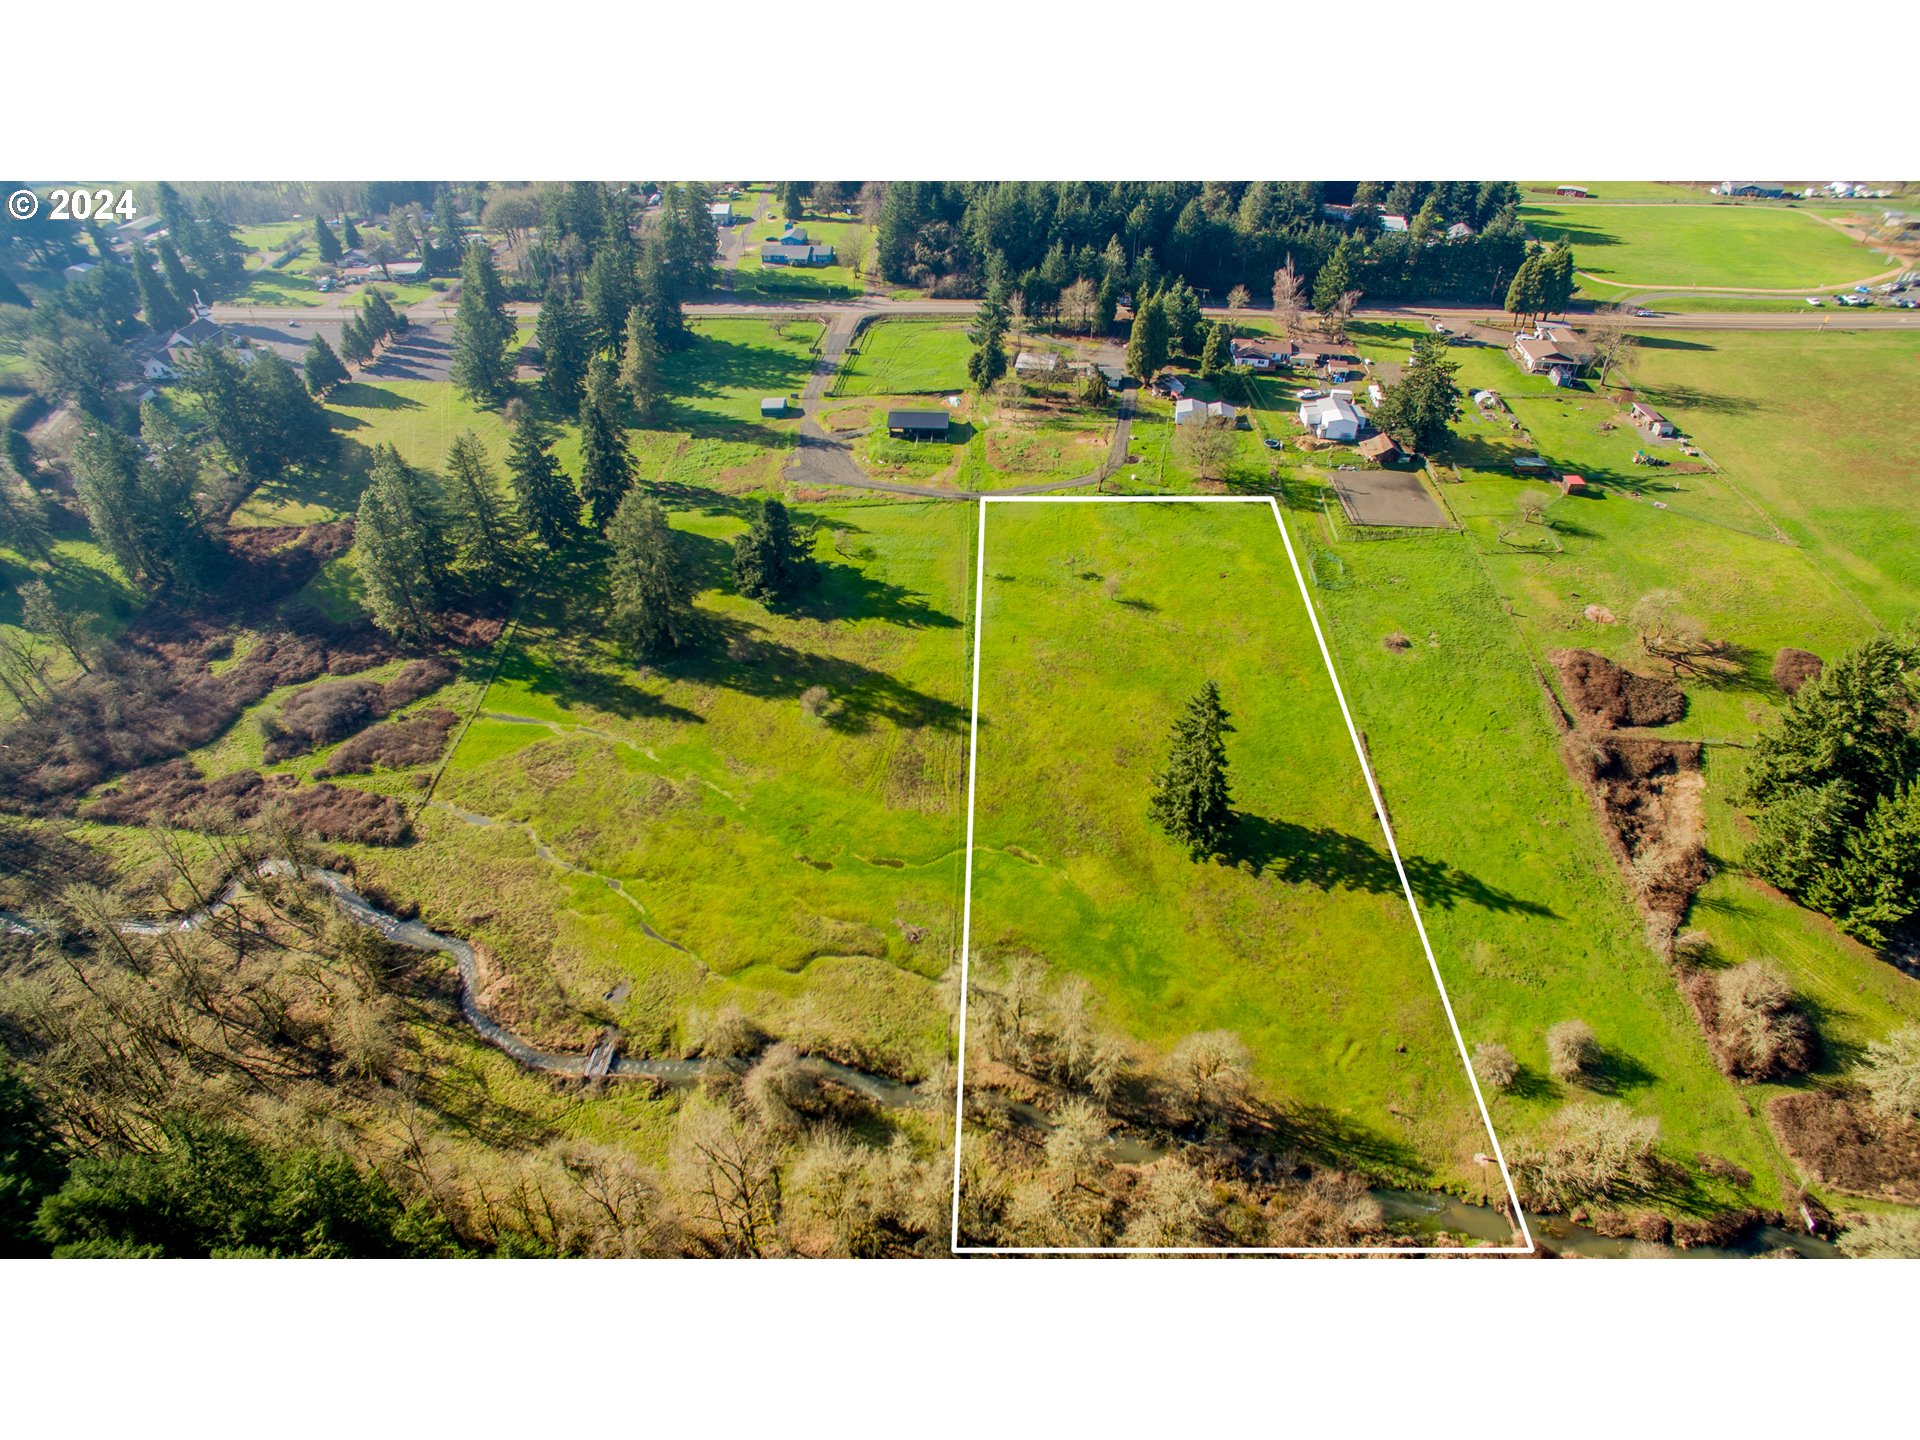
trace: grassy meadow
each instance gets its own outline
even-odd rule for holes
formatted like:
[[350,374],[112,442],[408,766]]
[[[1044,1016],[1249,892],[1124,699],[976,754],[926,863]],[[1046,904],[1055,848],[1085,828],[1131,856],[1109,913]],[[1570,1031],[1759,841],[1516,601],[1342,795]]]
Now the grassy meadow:
[[1813,288],[1848,284],[1887,269],[1888,262],[1835,227],[1798,210],[1730,204],[1663,205],[1531,200],[1520,209],[1531,235],[1544,241],[1570,240],[1580,269],[1607,285],[1643,289],[1661,286],[1772,289]]
[[[1232,1029],[1251,1047],[1258,1090],[1320,1121],[1404,1173],[1464,1180],[1486,1137],[1268,505],[1058,504],[988,506],[973,904],[973,963],[990,968],[1024,952],[1093,984],[1101,1023],[1160,1053],[1193,1031]],[[1228,743],[1238,824],[1225,861],[1196,863],[1146,819],[1152,772],[1164,762],[1168,727],[1189,695],[1208,677],[1218,682],[1236,730]],[[1500,894],[1443,863],[1436,870],[1475,905]]]
[[746,526],[741,508],[715,496],[680,495],[673,520],[701,575],[701,646],[653,671],[632,671],[599,640],[599,565],[552,577],[507,643],[501,665],[419,821],[427,842],[404,852],[367,852],[362,861],[394,889],[419,895],[428,912],[470,932],[495,958],[505,1003],[531,1033],[573,1038],[593,1022],[620,1024],[635,1051],[660,1054],[686,1045],[701,1013],[736,1004],[778,1035],[825,1035],[828,1050],[909,1075],[923,1074],[943,1056],[949,1019],[937,985],[957,949],[972,511],[949,506],[844,506],[820,510],[822,583],[792,608],[776,612],[733,594],[725,577],[727,543]]

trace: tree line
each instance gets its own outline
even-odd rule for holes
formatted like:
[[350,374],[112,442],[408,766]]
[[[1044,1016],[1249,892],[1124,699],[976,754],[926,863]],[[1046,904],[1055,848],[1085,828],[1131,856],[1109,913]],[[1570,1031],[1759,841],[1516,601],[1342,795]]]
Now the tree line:
[[[1350,192],[1351,209],[1328,213],[1336,188],[1316,182],[1249,182],[890,182],[870,208],[876,225],[875,264],[881,279],[953,294],[978,294],[990,255],[1003,254],[1011,284],[1030,315],[1051,314],[1068,288],[1082,279],[1097,285],[1119,270],[1123,288],[1139,295],[1172,275],[1218,301],[1238,285],[1261,294],[1274,271],[1291,260],[1310,288],[1337,252],[1342,252],[1351,285],[1381,299],[1420,296],[1498,302],[1530,250],[1518,209],[1522,193],[1513,182],[1362,182]],[[1384,213],[1406,217],[1406,231],[1385,231],[1378,224]]]

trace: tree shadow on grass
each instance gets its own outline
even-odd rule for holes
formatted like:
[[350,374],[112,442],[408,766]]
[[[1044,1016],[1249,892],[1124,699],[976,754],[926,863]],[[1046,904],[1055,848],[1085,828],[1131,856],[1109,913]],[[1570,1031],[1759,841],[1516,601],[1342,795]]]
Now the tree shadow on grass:
[[1666,407],[1733,415],[1755,413],[1759,408],[1758,403],[1750,398],[1678,384],[1662,386],[1657,396],[1659,403]]
[[1291,1101],[1265,1112],[1274,1132],[1285,1144],[1307,1159],[1324,1165],[1358,1170],[1375,1175],[1424,1175],[1430,1168],[1414,1149],[1391,1136],[1383,1135],[1326,1106]]
[[924,693],[879,670],[846,659],[808,652],[774,639],[758,626],[728,617],[704,615],[701,641],[687,652],[663,663],[659,669],[675,678],[709,685],[766,700],[796,700],[817,686],[827,692],[828,702],[819,719],[828,729],[847,734],[866,734],[881,722],[905,729],[933,729],[960,734],[967,729],[970,711],[964,706]]
[[402,410],[423,408],[421,401],[367,383],[351,381],[334,388],[328,395],[328,405],[354,409],[377,410]]
[[[1229,864],[1248,863],[1257,871],[1289,884],[1306,884],[1323,891],[1348,890],[1379,894],[1400,893],[1401,887],[1391,854],[1371,842],[1327,826],[1310,826],[1237,812],[1224,857]],[[1409,881],[1420,902],[1448,909],[1467,903],[1488,910],[1558,918],[1549,907],[1512,895],[1442,861],[1415,855],[1401,857]]]

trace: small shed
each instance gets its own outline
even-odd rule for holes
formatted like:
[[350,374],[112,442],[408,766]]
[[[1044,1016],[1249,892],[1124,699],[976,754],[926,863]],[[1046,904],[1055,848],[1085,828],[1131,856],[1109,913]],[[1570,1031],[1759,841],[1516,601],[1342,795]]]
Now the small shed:
[[781,418],[786,414],[788,401],[785,396],[763,397],[760,406],[760,413],[763,418]]
[[913,440],[946,440],[949,431],[950,417],[945,410],[924,410],[892,409],[887,413],[887,428],[890,437]]
[[1375,464],[1385,465],[1396,461],[1400,456],[1400,451],[1390,436],[1383,434],[1377,434],[1359,442],[1356,448],[1359,454]]
[[1587,493],[1587,483],[1583,476],[1576,474],[1564,474],[1559,477],[1558,485],[1563,495],[1569,495],[1577,493]]
[[1630,417],[1634,424],[1650,435],[1664,437],[1671,437],[1677,433],[1676,427],[1659,412],[1651,407],[1640,403],[1636,403],[1631,406]]

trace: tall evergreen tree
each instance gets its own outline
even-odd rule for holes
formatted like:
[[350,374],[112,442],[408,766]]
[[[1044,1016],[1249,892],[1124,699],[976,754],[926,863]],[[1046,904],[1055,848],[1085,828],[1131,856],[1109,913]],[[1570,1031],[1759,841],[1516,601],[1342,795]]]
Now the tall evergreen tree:
[[497,589],[506,582],[512,562],[510,530],[500,508],[498,485],[484,446],[475,432],[467,429],[454,439],[447,458],[447,506],[461,535],[462,562],[483,589]]
[[604,244],[596,254],[589,268],[585,284],[585,305],[594,329],[595,350],[612,352],[617,360],[624,341],[626,318],[636,299],[631,249],[623,237],[620,241]]
[[591,349],[586,316],[569,294],[564,283],[557,276],[546,292],[537,323],[536,340],[542,356],[542,387],[554,411],[563,414],[575,412],[581,401]]
[[599,356],[592,363],[579,415],[582,460],[581,493],[590,509],[593,524],[604,532],[633,481],[633,463],[620,413],[620,393],[612,363]]
[[1159,298],[1150,296],[1143,299],[1136,306],[1126,352],[1126,371],[1145,384],[1167,363],[1169,350],[1167,320]]
[[374,357],[374,343],[365,328],[363,315],[353,314],[343,323],[340,338],[340,354],[353,365],[364,365]]
[[355,562],[374,622],[389,634],[416,640],[432,633],[435,618],[450,596],[449,578],[454,552],[441,509],[425,476],[406,465],[392,446],[377,448],[367,484],[361,495],[355,529]]
[[1193,858],[1206,858],[1221,853],[1232,825],[1230,782],[1223,735],[1232,731],[1215,682],[1208,680],[1188,702],[1173,726],[1167,767],[1154,777],[1149,817],[1172,838],[1186,845]]
[[1412,355],[1399,380],[1386,387],[1382,402],[1374,408],[1372,419],[1378,429],[1392,437],[1399,446],[1410,453],[1432,454],[1443,447],[1451,434],[1451,423],[1459,417],[1461,392],[1455,379],[1460,366],[1452,357],[1444,340],[1435,334],[1416,337]]
[[1215,323],[1207,326],[1207,337],[1201,353],[1200,373],[1204,377],[1213,378],[1229,368],[1231,363],[1229,328],[1225,323]]
[[1344,295],[1354,287],[1352,241],[1350,237],[1342,240],[1322,267],[1314,282],[1312,297],[1314,308],[1323,316],[1332,315],[1339,306]]
[[165,335],[186,324],[192,318],[189,309],[182,304],[153,266],[144,246],[136,246],[133,255],[133,265],[146,323],[154,332]]
[[349,373],[337,354],[322,335],[316,334],[310,340],[304,359],[304,373],[309,392],[318,398],[350,378]]
[[155,250],[169,288],[182,307],[191,313],[196,303],[197,288],[171,236],[166,236],[156,241]]
[[813,528],[794,526],[787,508],[778,499],[767,499],[747,532],[734,541],[731,566],[736,585],[742,595],[769,603],[784,600],[812,582],[816,574],[813,556]]
[[1546,292],[1540,255],[1529,255],[1515,273],[1506,293],[1504,307],[1509,313],[1519,317],[1540,315],[1547,309]]
[[656,245],[649,244],[644,250],[639,269],[636,304],[643,311],[661,352],[675,351],[690,343],[691,338],[685,324],[681,295],[675,278],[663,264]]
[[343,252],[340,240],[324,215],[316,214],[312,223],[317,256],[323,263],[338,264]]
[[659,505],[639,490],[630,490],[621,500],[607,531],[612,550],[610,577],[613,605],[611,631],[623,651],[636,662],[649,663],[687,644],[693,633],[692,583],[673,534]]
[[155,407],[147,406],[143,415],[148,455],[143,457],[130,438],[103,427],[90,430],[76,446],[79,494],[97,540],[107,549],[128,579],[149,592],[193,596],[213,581],[220,551],[208,534],[193,491],[197,469],[189,447]]
[[578,493],[552,453],[552,431],[532,412],[523,415],[515,427],[506,464],[519,501],[521,526],[535,535],[548,551],[556,550],[574,535],[578,525],[580,504]]
[[359,248],[361,244],[361,238],[350,213],[343,212],[341,220],[340,240],[346,248]]
[[1193,358],[1199,354],[1203,339],[1201,331],[1202,314],[1197,295],[1184,281],[1176,280],[1167,286],[1159,300],[1165,314],[1169,352]]
[[462,266],[461,291],[453,329],[452,379],[457,388],[469,397],[484,404],[496,404],[507,394],[512,378],[512,363],[506,350],[516,328],[506,308],[504,290],[487,245],[477,243],[467,246]]
[[660,367],[661,346],[644,309],[637,305],[629,313],[626,324],[626,340],[619,376],[620,384],[630,399],[636,414],[647,424],[654,420],[661,393]]
[[979,391],[987,391],[1006,374],[1008,363],[1005,347],[1005,335],[1011,320],[1010,297],[1011,292],[1005,256],[996,250],[988,257],[984,295],[968,336],[974,347],[968,362],[969,382]]

